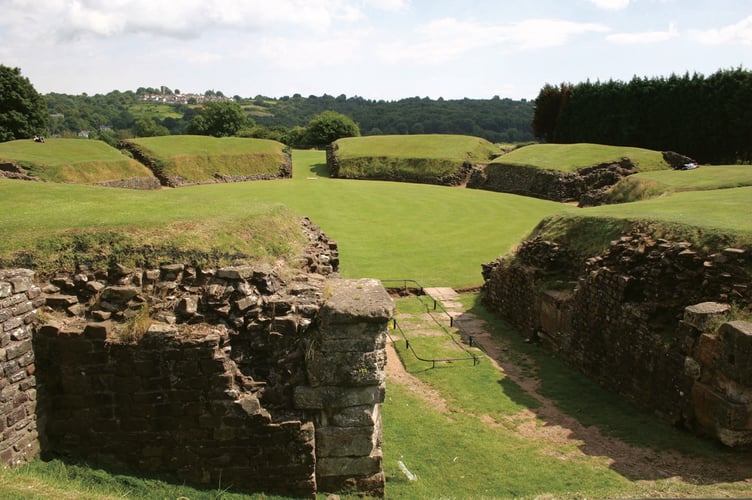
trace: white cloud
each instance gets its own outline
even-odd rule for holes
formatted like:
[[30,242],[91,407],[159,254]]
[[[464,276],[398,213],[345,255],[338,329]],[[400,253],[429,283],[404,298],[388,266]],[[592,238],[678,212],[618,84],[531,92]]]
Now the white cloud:
[[444,18],[416,27],[413,40],[406,38],[401,40],[385,42],[380,45],[378,52],[384,61],[392,63],[410,62],[428,64],[436,64],[445,62],[476,49],[495,46],[505,49],[535,49],[563,45],[576,36],[592,32],[600,32],[609,31],[606,26],[590,23],[579,23],[558,19],[531,19],[509,24],[487,24],[473,20],[463,21],[452,18]]
[[302,27],[315,32],[327,31],[335,22],[344,21],[349,22],[361,19],[363,15],[358,3],[353,0],[280,0],[251,2],[242,0],[111,0],[104,2],[93,0],[12,0],[4,7],[0,25],[19,33],[26,31],[26,39],[32,32],[41,37],[69,40],[91,37],[107,37],[134,33],[177,38],[198,38],[210,29],[234,29],[248,31],[260,31],[271,30],[287,25]]
[[663,42],[678,37],[679,33],[675,25],[672,23],[667,31],[638,32],[628,33],[617,33],[609,35],[606,38],[609,42],[622,45],[650,44],[654,43]]
[[596,7],[603,9],[612,10],[621,10],[626,8],[629,6],[630,0],[590,0]]
[[321,38],[288,38],[275,36],[265,37],[259,42],[256,53],[274,65],[290,71],[301,70],[306,70],[318,67],[338,66],[351,62],[364,44],[364,40],[371,34],[369,30],[360,30],[356,32],[344,31]]
[[696,40],[702,43],[711,45],[728,44],[733,44],[752,45],[752,16],[749,16],[737,23],[717,29],[712,29],[703,31],[697,30],[691,32],[692,37]]
[[387,11],[405,11],[409,9],[410,5],[410,0],[365,0],[365,4],[370,7]]

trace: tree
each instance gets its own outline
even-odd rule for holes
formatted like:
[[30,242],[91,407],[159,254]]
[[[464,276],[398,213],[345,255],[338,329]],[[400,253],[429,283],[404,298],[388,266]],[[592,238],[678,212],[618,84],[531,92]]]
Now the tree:
[[49,117],[44,97],[38,93],[27,78],[21,76],[20,68],[11,68],[0,64],[0,142],[31,137],[36,134],[42,134],[46,129]]
[[356,137],[361,135],[359,127],[352,119],[345,115],[332,111],[324,111],[311,119],[307,126],[307,140],[311,146],[325,146],[338,139],[346,137]]
[[142,137],[163,136],[170,135],[169,129],[164,126],[159,124],[152,118],[148,117],[136,119],[134,126],[134,132],[137,137]]
[[533,133],[535,137],[546,140],[548,142],[553,142],[556,138],[558,125],[560,114],[565,102],[566,97],[569,91],[569,86],[562,83],[558,88],[548,84],[543,87],[535,100],[535,107],[532,125]]
[[218,102],[211,102],[204,105],[202,111],[192,119],[188,127],[188,132],[193,134],[202,135],[209,135],[217,137],[224,137],[236,135],[240,130],[254,125],[253,121],[248,118],[240,105],[233,101],[220,101]]

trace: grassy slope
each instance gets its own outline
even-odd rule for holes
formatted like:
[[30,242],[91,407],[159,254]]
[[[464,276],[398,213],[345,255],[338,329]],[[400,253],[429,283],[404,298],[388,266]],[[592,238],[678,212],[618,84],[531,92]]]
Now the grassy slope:
[[44,143],[39,143],[29,140],[19,140],[0,143],[0,161],[6,160],[19,164],[28,170],[31,175],[47,181],[78,183],[82,184],[134,177],[154,177],[150,170],[134,160],[127,157],[105,143],[100,141],[79,139],[49,139]]
[[231,234],[234,226],[254,212],[282,203],[298,214],[308,216],[340,242],[343,274],[347,277],[405,278],[418,279],[425,285],[439,284],[459,287],[481,284],[480,265],[507,251],[532,229],[543,216],[562,210],[561,204],[511,195],[443,187],[372,181],[353,181],[321,178],[313,180],[307,178],[325,169],[323,152],[295,151],[296,178],[289,180],[212,185],[148,192],[140,192],[78,186],[36,185],[19,181],[0,181],[0,198],[7,209],[0,211],[0,255],[19,248],[29,248],[40,235],[78,228],[117,228],[125,232],[166,232],[165,226],[177,221],[189,221],[194,227],[211,221]]
[[728,166],[704,166],[695,170],[682,171],[668,170],[645,172],[624,178],[611,189],[607,198],[613,203],[621,203],[646,199],[657,197],[670,192],[704,190],[723,189],[747,186],[752,186],[752,167],[741,165],[732,165]]
[[638,148],[600,145],[596,144],[580,143],[582,144],[536,144],[522,147],[494,160],[491,164],[498,164],[518,166],[533,166],[538,168],[568,172],[573,172],[580,168],[588,167],[607,162],[617,161],[624,157],[629,157],[641,172],[665,169],[669,168],[668,164],[664,161],[660,152]]
[[347,138],[336,141],[337,154],[340,164],[339,176],[353,178],[405,178],[410,179],[433,178],[451,175],[466,161],[473,162],[486,162],[495,154],[499,154],[499,149],[486,140],[470,136],[454,135],[394,135]]
[[[294,180],[195,187],[146,193],[78,186],[43,185],[0,180],[0,253],[29,244],[40,233],[75,227],[159,228],[173,220],[187,221],[198,226],[220,216],[231,227],[250,210],[263,214],[281,201],[299,214],[309,216],[340,242],[345,276],[415,277],[427,284],[458,285],[480,282],[479,263],[495,257],[517,242],[543,216],[563,211],[565,219],[585,221],[602,235],[618,229],[625,217],[658,217],[671,223],[694,224],[711,231],[714,225],[735,232],[752,242],[752,220],[738,215],[751,213],[752,187],[723,190],[679,193],[647,202],[578,210],[547,202],[494,193],[405,184],[333,180],[316,177],[326,171],[321,152],[296,151]],[[451,415],[441,415],[398,387],[390,386],[384,410],[385,462],[389,497],[533,497],[544,493],[555,497],[680,496],[745,496],[750,491],[720,484],[696,486],[671,480],[646,485],[621,474],[602,457],[560,460],[551,456],[551,445],[526,442],[515,435],[513,424],[502,419],[535,403],[487,367],[460,366],[427,371],[406,361],[409,369],[440,390],[453,408]],[[564,411],[617,434],[629,436],[638,444],[681,449],[689,453],[712,456],[719,452],[687,436],[675,438],[676,432],[622,404],[520,339],[500,321],[495,326],[517,350],[538,359],[542,392],[559,402]],[[395,461],[402,460],[420,476],[416,483],[406,481]],[[502,424],[489,428],[485,413]],[[578,231],[578,236],[597,238],[588,232]],[[442,340],[434,347],[440,351],[446,347]],[[567,449],[556,451],[566,456]]]
[[181,177],[192,182],[212,179],[215,173],[237,176],[250,176],[260,174],[276,175],[285,158],[284,145],[278,142],[264,139],[253,139],[232,137],[220,138],[185,135],[142,138],[129,140],[139,145],[153,158],[164,165],[166,173]]
[[421,135],[392,135],[357,137],[341,139],[336,142],[338,146],[338,153],[341,159],[347,159],[355,157],[383,157],[444,159],[464,161],[485,161],[493,154],[499,152],[498,148],[486,140],[471,136],[431,134]]
[[179,119],[183,117],[183,114],[175,111],[175,106],[170,104],[166,104],[151,102],[140,102],[129,106],[128,110],[135,118],[152,118],[160,121],[166,118],[172,118]]

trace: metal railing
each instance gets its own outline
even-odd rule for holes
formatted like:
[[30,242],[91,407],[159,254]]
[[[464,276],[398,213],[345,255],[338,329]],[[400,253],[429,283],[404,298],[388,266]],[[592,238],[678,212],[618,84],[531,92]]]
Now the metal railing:
[[[402,328],[398,323],[396,318],[393,319],[393,329],[398,330],[405,342],[405,346],[413,355],[419,361],[432,363],[432,368],[435,368],[437,362],[473,361],[474,366],[480,363],[480,359],[478,355],[468,350],[437,318],[432,312],[438,310],[440,314],[446,315],[449,319],[450,328],[454,327],[454,318],[437,299],[431,298],[433,302],[432,307],[419,298],[425,296],[424,287],[415,280],[407,279],[400,279],[398,280],[381,280],[382,284],[388,289],[395,290],[401,290],[407,294],[415,291],[415,297],[425,306],[426,312],[431,318],[447,335],[457,347],[468,355],[466,357],[446,358],[428,358],[420,355],[413,346]],[[391,287],[387,285],[389,283],[402,283],[401,287]],[[473,346],[473,342],[472,337],[469,337],[470,346]],[[408,287],[408,283],[413,284],[413,287]],[[394,339],[387,333],[394,344]]]

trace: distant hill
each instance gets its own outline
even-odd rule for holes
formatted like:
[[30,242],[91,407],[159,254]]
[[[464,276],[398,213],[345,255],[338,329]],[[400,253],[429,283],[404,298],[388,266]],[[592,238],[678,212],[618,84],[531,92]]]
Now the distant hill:
[[534,110],[534,101],[495,98],[490,99],[467,99],[449,100],[414,97],[394,101],[370,100],[361,97],[331,96],[327,95],[303,97],[297,94],[292,97],[284,97],[280,99],[256,98],[248,110],[257,122],[262,125],[291,127],[306,124],[310,118],[323,111],[332,110],[349,116],[358,123],[363,135],[442,134],[456,134],[478,136],[493,142],[525,142],[533,139],[531,126]]
[[[492,142],[527,142],[533,139],[531,126],[534,110],[534,101],[504,99],[496,97],[489,99],[464,99],[450,100],[413,97],[394,101],[371,100],[360,97],[332,96],[328,95],[303,97],[296,93],[291,97],[274,98],[259,96],[252,98],[233,97],[259,126],[277,129],[290,129],[304,126],[317,114],[329,110],[345,114],[358,123],[363,135],[446,134],[471,135],[484,138]],[[137,118],[150,118],[174,134],[184,134],[187,125],[201,106],[159,98],[149,93],[150,99],[132,91],[113,91],[107,94],[85,95],[45,94],[51,121],[49,135],[75,135],[84,130],[87,135],[115,144],[119,138],[132,136]],[[286,134],[278,134],[272,138],[282,137]]]

